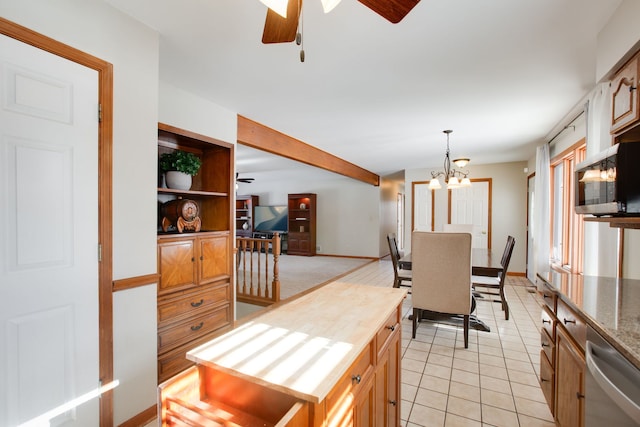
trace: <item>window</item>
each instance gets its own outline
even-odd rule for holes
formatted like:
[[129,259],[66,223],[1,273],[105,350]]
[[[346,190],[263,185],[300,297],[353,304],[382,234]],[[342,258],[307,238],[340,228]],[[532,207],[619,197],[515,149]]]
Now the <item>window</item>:
[[551,256],[553,265],[575,273],[581,273],[583,269],[582,263],[583,245],[584,238],[582,217],[575,214],[574,201],[574,175],[575,165],[585,158],[586,147],[584,139],[552,159],[551,164],[552,195],[551,222]]

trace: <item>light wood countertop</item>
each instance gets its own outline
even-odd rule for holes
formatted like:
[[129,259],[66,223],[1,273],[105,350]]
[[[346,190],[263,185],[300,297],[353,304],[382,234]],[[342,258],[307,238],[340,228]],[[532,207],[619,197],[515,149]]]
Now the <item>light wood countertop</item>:
[[257,317],[233,330],[187,353],[187,358],[199,364],[211,367],[260,384],[310,402],[320,403],[362,351],[372,340],[385,321],[404,299],[407,293],[406,289],[366,286],[337,281],[329,284]]

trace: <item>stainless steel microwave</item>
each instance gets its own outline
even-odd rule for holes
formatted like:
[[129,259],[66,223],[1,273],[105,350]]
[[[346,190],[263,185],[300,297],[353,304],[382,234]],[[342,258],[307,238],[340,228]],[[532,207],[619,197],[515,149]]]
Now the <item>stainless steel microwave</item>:
[[615,144],[605,151],[576,165],[575,172],[575,209],[577,214],[592,214],[598,216],[606,215],[617,216],[640,216],[640,142],[627,142]]

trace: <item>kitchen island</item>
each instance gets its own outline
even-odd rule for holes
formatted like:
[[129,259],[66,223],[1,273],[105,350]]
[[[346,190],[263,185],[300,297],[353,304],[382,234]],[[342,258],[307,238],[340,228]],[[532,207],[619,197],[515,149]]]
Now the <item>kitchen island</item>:
[[260,425],[306,426],[323,425],[326,421],[366,426],[381,425],[399,426],[400,390],[400,331],[402,303],[407,293],[405,289],[385,288],[351,284],[337,281],[326,285],[283,304],[188,352],[186,357],[198,364],[159,386],[162,425],[179,422],[212,425]]

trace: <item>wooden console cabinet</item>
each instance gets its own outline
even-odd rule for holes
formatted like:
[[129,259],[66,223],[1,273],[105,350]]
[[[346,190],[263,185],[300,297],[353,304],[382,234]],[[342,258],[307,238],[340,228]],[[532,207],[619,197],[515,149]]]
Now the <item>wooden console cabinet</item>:
[[287,254],[294,255],[299,255],[312,256],[316,255],[316,207],[317,195],[312,193],[304,193],[300,194],[288,194],[288,231]]
[[[189,352],[187,357],[198,364],[160,385],[159,392],[162,425],[223,425],[222,419],[245,426],[315,426],[340,425],[394,427],[400,426],[400,368],[401,306],[407,290],[392,288],[380,288],[340,283],[333,283],[286,303]],[[352,305],[353,299],[358,299],[362,304]]]
[[197,204],[202,226],[201,231],[188,233],[164,232],[158,227],[158,272],[160,276],[157,294],[158,341],[158,381],[162,382],[194,364],[184,356],[191,349],[230,329],[233,323],[233,266],[232,255],[234,240],[231,235],[233,228],[232,196],[233,192],[233,145],[164,124],[158,124],[158,154],[177,149],[195,153],[202,161],[201,169],[193,179],[191,190],[180,190],[158,187],[158,204],[180,198],[192,200]]
[[254,215],[255,207],[259,205],[259,196],[255,195],[236,195],[235,210],[235,216],[236,236],[241,237],[252,237],[254,230]]

